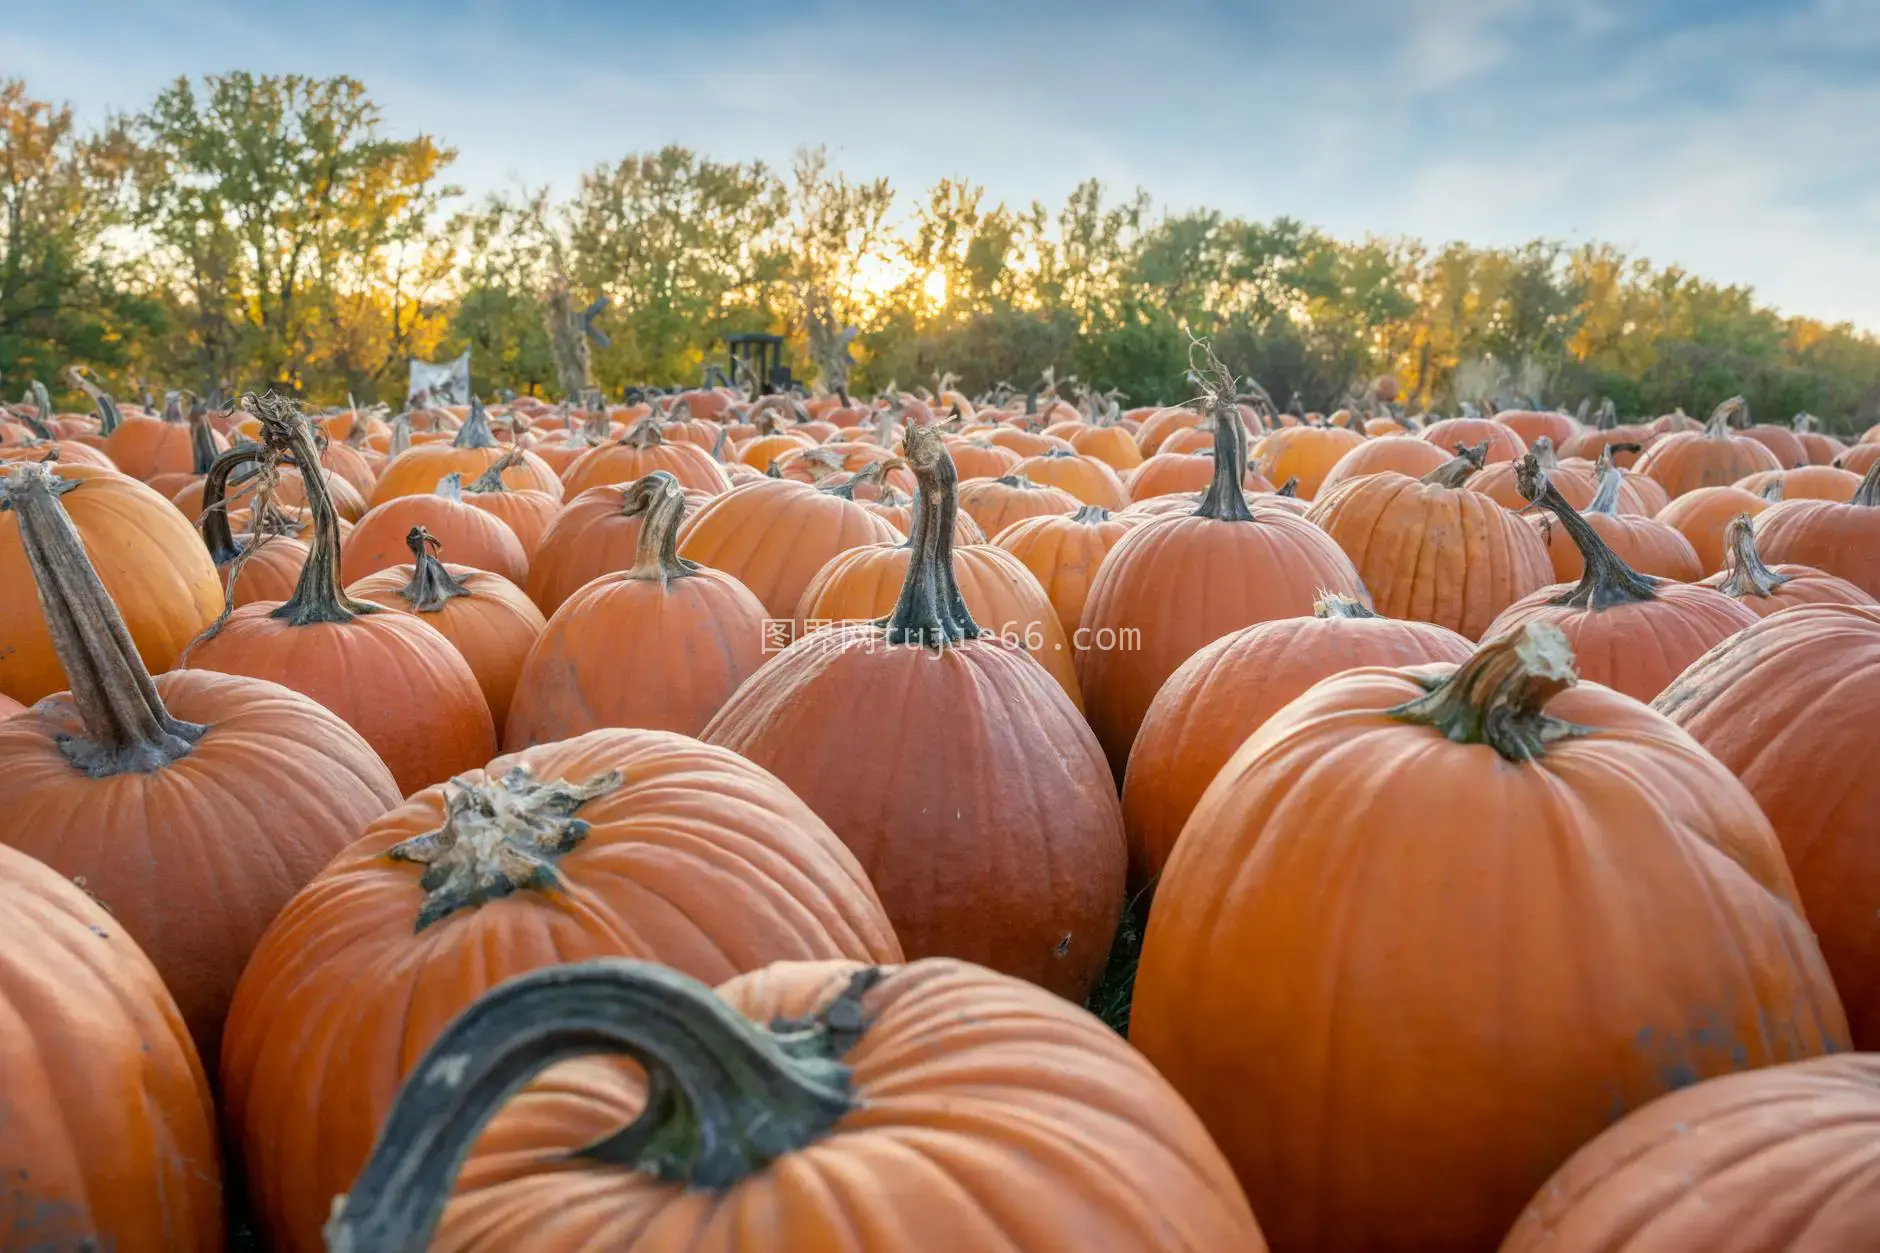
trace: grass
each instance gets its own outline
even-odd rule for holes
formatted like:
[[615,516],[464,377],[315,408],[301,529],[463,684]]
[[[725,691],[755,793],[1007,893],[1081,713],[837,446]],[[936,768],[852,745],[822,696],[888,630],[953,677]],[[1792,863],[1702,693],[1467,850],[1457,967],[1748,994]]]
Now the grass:
[[1127,1036],[1135,981],[1142,946],[1147,910],[1146,891],[1126,902],[1106,966],[1085,1006],[1119,1034]]

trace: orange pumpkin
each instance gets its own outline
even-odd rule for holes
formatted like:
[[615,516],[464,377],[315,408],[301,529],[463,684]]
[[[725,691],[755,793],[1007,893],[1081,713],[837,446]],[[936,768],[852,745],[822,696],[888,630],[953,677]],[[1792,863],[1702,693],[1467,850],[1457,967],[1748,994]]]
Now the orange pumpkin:
[[1847,1024],[1767,819],[1731,772],[1651,709],[1590,682],[1575,687],[1571,652],[1558,628],[1536,621],[1492,639],[1458,667],[1353,670],[1320,683],[1274,715],[1239,747],[1201,798],[1163,872],[1141,955],[1129,1035],[1204,1117],[1278,1248],[1492,1249],[1542,1183],[1575,1149],[1627,1111],[1704,1077],[1845,1049]]
[[[1604,471],[1597,491],[1581,513],[1585,521],[1626,564],[1641,574],[1682,582],[1693,582],[1705,574],[1696,550],[1678,529],[1654,518],[1623,513],[1618,506],[1626,472],[1610,466]],[[1571,536],[1544,511],[1528,516],[1547,546],[1555,583],[1573,583],[1580,579],[1586,567],[1579,548]],[[1537,472],[1524,461],[1515,465],[1518,477]],[[1557,489],[1561,487],[1561,474],[1548,470],[1546,477]]]
[[1703,431],[1681,430],[1653,442],[1637,462],[1637,470],[1660,483],[1674,500],[1699,488],[1727,485],[1760,471],[1777,471],[1784,467],[1763,443],[1730,433],[1730,419],[1746,407],[1740,395],[1720,404]]
[[1532,623],[1549,623],[1563,632],[1579,661],[1579,675],[1642,701],[1652,699],[1691,662],[1722,640],[1757,621],[1756,614],[1716,589],[1693,583],[1677,583],[1635,572],[1606,542],[1600,533],[1566,502],[1544,476],[1532,471],[1522,482],[1539,506],[1551,513],[1581,554],[1584,572],[1577,584],[1547,586],[1507,607],[1484,632],[1485,640]]
[[716,494],[729,490],[728,480],[710,453],[690,443],[666,441],[656,422],[644,421],[635,425],[620,441],[597,446],[575,460],[564,474],[565,496],[572,498],[591,488],[633,482],[659,469],[673,475],[684,487]]
[[887,522],[841,494],[785,479],[764,480],[718,496],[685,518],[679,533],[679,555],[732,577],[757,597],[771,619],[791,618],[805,588],[828,560],[850,548],[900,539],[899,533]]
[[467,662],[487,702],[496,728],[504,726],[526,659],[547,625],[543,614],[519,587],[495,573],[459,565],[445,565],[435,557],[442,544],[421,525],[409,532],[407,543],[413,562],[373,573],[346,588],[347,597],[416,615],[448,639]]
[[697,735],[736,688],[760,666],[767,651],[782,645],[768,637],[764,605],[734,578],[677,556],[675,540],[687,500],[675,477],[658,470],[624,491],[618,515],[640,517],[637,559],[630,569],[596,578],[562,603],[526,659],[515,703],[505,724],[504,745],[511,752],[607,726],[638,727]]
[[1297,495],[1308,502],[1316,498],[1327,475],[1344,455],[1364,442],[1365,436],[1342,427],[1301,426],[1283,428],[1263,436],[1254,446],[1248,459],[1253,468],[1270,483],[1279,483],[1292,478],[1298,478]]
[[1015,522],[1031,517],[1050,515],[1068,515],[1081,507],[1078,498],[1059,487],[1034,482],[1021,472],[1016,471],[996,479],[977,479],[960,482],[958,490],[959,508],[971,516],[984,534],[995,535]]
[[1773,825],[1794,875],[1802,902],[1846,1006],[1856,1048],[1880,1051],[1880,849],[1872,835],[1880,821],[1880,754],[1868,729],[1880,705],[1872,683],[1858,681],[1868,663],[1880,663],[1880,607],[1818,604],[1796,607],[1758,622],[1694,662],[1653,703],[1742,780]]
[[481,476],[463,487],[463,502],[490,514],[506,524],[520,542],[525,558],[532,562],[546,531],[563,509],[562,496],[533,489],[515,489],[504,483],[502,475],[521,461],[521,450],[513,449]]
[[1014,473],[1036,483],[1062,489],[1081,503],[1119,510],[1129,503],[1128,493],[1116,471],[1100,460],[1065,451],[1054,451],[1026,459]]
[[1390,471],[1351,480],[1315,501],[1305,518],[1324,530],[1351,561],[1379,609],[1386,616],[1434,623],[1477,639],[1499,612],[1548,583],[1552,575],[1542,541],[1522,519],[1466,485],[1469,477],[1482,466],[1486,448],[1479,443],[1418,480]]
[[1751,474],[1734,485],[1759,496],[1768,495],[1772,486],[1780,488],[1772,499],[1779,500],[1817,499],[1844,502],[1850,499],[1861,483],[1861,476],[1842,468],[1829,465],[1805,465],[1795,468]]
[[735,755],[668,732],[609,729],[507,755],[415,795],[373,824],[292,900],[270,927],[241,981],[222,1056],[224,1113],[245,1165],[251,1200],[269,1249],[317,1253],[331,1204],[365,1160],[399,1085],[441,1029],[489,988],[532,968],[602,956],[647,958],[694,977],[718,981],[775,961],[842,958],[883,963],[902,961],[902,952],[862,871],[821,820],[776,779]]
[[1876,464],[1880,464],[1880,443],[1862,443],[1848,449],[1845,454],[1832,463],[1864,477]]
[[1325,493],[1352,479],[1389,470],[1418,479],[1448,462],[1452,454],[1423,439],[1405,435],[1368,439],[1345,452],[1328,472],[1319,487],[1320,493]]
[[1873,605],[1876,600],[1852,583],[1807,566],[1786,564],[1770,567],[1763,562],[1755,545],[1753,517],[1746,513],[1733,518],[1725,532],[1726,554],[1723,570],[1701,581],[1747,606],[1756,616],[1765,618],[1784,609],[1803,604],[1836,604]]
[[[135,647],[149,670],[157,674],[172,668],[190,639],[216,619],[224,599],[214,564],[182,514],[149,487],[115,471],[57,463],[48,470],[64,487],[56,489],[108,594],[118,604]],[[70,686],[35,596],[29,566],[13,514],[0,508],[0,692],[27,704]]]
[[1685,1253],[1770,1253],[1774,1250],[1850,1250],[1862,1247],[1880,1227],[1880,1191],[1870,1185],[1880,1167],[1880,1057],[1871,1054],[1816,1059],[1712,1079],[1664,1096],[1605,1130],[1574,1154],[1538,1193],[1501,1244],[1501,1253]]
[[1744,428],[1741,436],[1761,444],[1771,452],[1780,466],[1787,468],[1810,465],[1809,451],[1797,433],[1788,427],[1768,424],[1755,424]]
[[0,845],[0,1055],[9,1058],[5,1121],[0,1121],[0,1170],[7,1182],[1,1210],[8,1247],[21,1250],[187,1250],[191,1253],[220,1253],[227,1241],[214,1110],[203,1070],[177,1009],[156,970],[116,919],[56,871]]
[[[190,646],[190,667],[269,679],[309,696],[344,719],[379,753],[404,794],[471,768],[494,752],[495,734],[488,704],[463,656],[442,635],[416,617],[350,599],[341,592],[338,523],[319,478],[307,480],[315,534],[293,596],[284,602],[257,602],[241,607]],[[262,421],[263,445],[270,460],[291,457],[311,465],[316,456],[310,429],[286,404],[271,396],[250,400]]]
[[1722,571],[1727,556],[1726,529],[1733,518],[1741,514],[1757,515],[1770,507],[1773,501],[1734,486],[1699,488],[1672,501],[1654,516],[1659,521],[1671,526],[1683,535],[1697,553],[1700,567],[1706,575]]
[[38,467],[18,467],[0,479],[0,499],[15,520],[49,632],[73,687],[0,724],[0,759],[7,763],[8,804],[0,812],[0,841],[83,883],[150,956],[179,1002],[184,1019],[206,1056],[214,1056],[234,983],[263,928],[288,897],[367,823],[399,799],[390,775],[366,743],[327,710],[273,683],[190,671],[173,671],[152,681],[59,498],[59,481]]
[[[161,417],[139,414],[124,415],[118,425],[102,440],[102,449],[120,471],[133,478],[147,482],[162,474],[187,475],[197,472],[198,451],[189,422],[185,419],[178,394],[171,394]],[[218,453],[226,447],[226,442],[212,432],[205,432]]]
[[[630,568],[636,562],[643,517],[643,494],[635,495],[637,484],[592,487],[569,501],[544,534],[530,562],[526,590],[541,610],[550,615],[582,586],[601,576]],[[713,498],[708,492],[685,490],[685,513],[691,514]]]
[[[893,487],[883,486],[877,498],[860,502],[870,513],[886,521],[904,536],[911,531],[916,504],[912,496],[902,494]],[[988,543],[988,538],[971,516],[963,511],[956,513],[954,520],[954,543],[958,546]]]
[[1016,522],[999,533],[992,542],[1024,564],[1042,586],[1065,633],[1075,638],[1090,589],[1103,558],[1138,520],[1127,516],[1114,516],[1099,506],[1086,506],[1069,515],[1043,515]]
[[1761,552],[1771,560],[1811,566],[1851,582],[1871,596],[1880,597],[1880,461],[1874,462],[1847,504],[1824,500],[1785,500],[1772,506],[1757,518],[1756,531]]
[[1442,448],[1453,448],[1458,445],[1473,447],[1484,442],[1488,445],[1484,458],[1485,463],[1520,460],[1529,450],[1523,438],[1512,428],[1489,418],[1459,417],[1437,421],[1425,427],[1419,437]]
[[1184,663],[1161,688],[1146,715],[1130,759],[1122,791],[1125,824],[1130,843],[1132,884],[1146,887],[1160,874],[1182,829],[1209,784],[1241,743],[1279,710],[1316,683],[1344,671],[1369,666],[1401,667],[1437,662],[1461,663],[1471,655],[1473,645],[1457,632],[1429,623],[1382,618],[1348,597],[1327,596],[1315,606],[1313,615],[1257,624],[1213,641]]
[[[334,1217],[332,1247],[494,1253],[516,1247],[516,1233],[570,1247],[616,1247],[623,1232],[631,1245],[775,1253],[1001,1249],[1034,1253],[1140,1250],[1161,1253],[1264,1253],[1266,1245],[1230,1171],[1192,1113],[1144,1061],[1090,1015],[1038,989],[965,963],[929,959],[892,971],[835,962],[778,964],[711,989],[648,962],[599,961],[535,972],[491,993],[445,1031],[398,1097],[373,1156]],[[437,1081],[462,1059],[475,1059],[464,1086]],[[543,1070],[571,1053],[620,1053]],[[581,1151],[600,1142],[622,1146],[601,1162]],[[499,1113],[512,1081],[540,1075]],[[653,1091],[680,1094],[668,1105],[648,1100],[646,1072]]]
[[1602,404],[1593,424],[1565,442],[1557,445],[1557,453],[1564,458],[1582,458],[1591,462],[1606,454],[1621,468],[1631,468],[1656,436],[1647,426],[1640,424],[1617,425],[1614,409],[1609,400]]
[[950,454],[954,459],[960,479],[966,481],[981,478],[998,478],[1010,474],[1024,459],[1016,452],[982,439],[950,439],[948,445]]
[[[914,525],[913,555],[898,603],[884,624],[847,625],[809,633],[771,659],[736,692],[707,728],[704,737],[770,769],[822,816],[861,860],[910,956],[957,956],[1032,980],[1076,1000],[1088,993],[1107,957],[1122,903],[1125,852],[1115,789],[1092,732],[1058,683],[1021,645],[983,632],[966,607],[953,571],[952,514],[957,507],[953,469],[940,435],[924,428],[908,429],[906,455],[917,476],[923,508]],[[865,768],[854,764],[858,745],[867,754]]]
[[464,566],[492,573],[518,585],[527,577],[528,557],[517,535],[496,514],[465,502],[460,475],[452,471],[428,494],[399,495],[374,506],[356,525],[341,547],[342,577],[349,583],[402,564],[408,553],[408,537],[413,527],[422,527],[433,534]]
[[1494,414],[1492,420],[1512,430],[1527,450],[1532,450],[1537,440],[1545,437],[1555,449],[1561,448],[1581,432],[1581,423],[1571,415],[1560,411],[1504,410]]
[[1125,426],[1114,424],[1100,424],[1077,430],[1068,436],[1071,446],[1079,455],[1095,459],[1107,465],[1119,475],[1125,474],[1139,465],[1143,457],[1135,438]]
[[1848,452],[1848,447],[1840,440],[1819,431],[1817,420],[1810,414],[1804,412],[1796,414],[1791,424],[1806,453],[1810,464],[1821,465],[1831,465]]
[[[1529,454],[1574,508],[1585,510],[1597,495],[1600,474],[1591,467],[1576,461],[1563,464],[1555,457],[1552,443],[1542,435]],[[1504,508],[1518,513],[1527,509],[1530,502],[1521,494],[1517,480],[1521,465],[1521,458],[1485,466],[1466,480],[1469,488],[1489,497]],[[1614,507],[1628,513],[1649,513],[1634,491],[1623,504],[1616,502]],[[1627,486],[1622,471],[1617,477],[1617,486],[1622,492]]]
[[1144,458],[1152,457],[1161,450],[1161,446],[1175,431],[1200,426],[1204,420],[1204,414],[1197,409],[1183,406],[1157,410],[1144,417],[1136,433],[1138,448]]
[[[367,503],[374,507],[402,495],[430,495],[447,475],[456,473],[471,481],[479,477],[506,454],[491,432],[486,411],[474,397],[467,419],[451,438],[416,444],[396,453],[382,468]],[[553,470],[537,455],[525,451],[521,461],[502,473],[504,482],[513,488],[540,490],[560,498],[563,485]]]
[[[1148,458],[1130,477],[1129,490],[1132,504],[1168,495],[1205,493],[1215,476],[1212,450],[1202,453],[1158,453]],[[1242,484],[1244,491],[1256,493],[1272,492],[1275,486],[1258,471],[1250,466],[1243,471]]]
[[[1253,623],[1307,614],[1326,591],[1365,598],[1359,574],[1333,540],[1305,518],[1263,503],[1250,508],[1236,474],[1245,433],[1239,421],[1216,421],[1215,480],[1199,508],[1188,515],[1150,520],[1123,537],[1102,561],[1086,601],[1077,649],[1077,673],[1090,723],[1105,748],[1114,777],[1120,781],[1139,725],[1158,689],[1181,664],[1210,641]],[[1217,412],[1228,405],[1233,390],[1222,379],[1213,385]]]
[[167,499],[174,497],[192,483],[199,483],[226,444],[211,427],[209,411],[204,407],[193,405],[187,420],[192,462],[186,467],[178,469],[164,468],[142,477],[156,491]]

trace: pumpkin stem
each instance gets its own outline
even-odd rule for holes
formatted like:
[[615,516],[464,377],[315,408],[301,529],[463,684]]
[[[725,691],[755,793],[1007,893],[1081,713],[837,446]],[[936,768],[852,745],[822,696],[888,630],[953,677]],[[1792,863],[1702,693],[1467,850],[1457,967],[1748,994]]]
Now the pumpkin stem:
[[265,467],[287,459],[301,469],[301,479],[313,525],[310,549],[293,594],[269,614],[296,627],[319,623],[345,623],[360,615],[382,612],[379,606],[352,600],[344,594],[340,576],[340,535],[338,518],[324,475],[317,472],[320,463],[309,424],[297,413],[290,401],[271,392],[261,396],[248,393],[242,402],[260,421]]
[[439,613],[451,599],[472,595],[465,581],[452,574],[435,555],[441,548],[441,542],[421,524],[408,531],[407,546],[413,557],[413,575],[399,593],[409,604],[414,613]]
[[242,548],[234,539],[228,519],[227,489],[229,481],[236,470],[262,460],[264,451],[256,444],[242,444],[219,455],[211,464],[205,475],[203,500],[205,505],[198,525],[205,545],[218,568],[226,566],[240,557]]
[[1851,499],[1850,504],[1866,507],[1880,507],[1880,459],[1876,459],[1874,465],[1870,467]]
[[93,778],[155,771],[189,754],[207,728],[173,718],[163,705],[116,606],[88,558],[83,542],[58,497],[81,486],[82,480],[62,480],[37,463],[16,462],[0,480],[0,508],[17,514],[17,531],[37,592],[45,623],[84,726],[85,738],[60,735],[54,740],[71,765]]
[[1373,619],[1381,617],[1369,607],[1357,600],[1339,593],[1321,590],[1314,606],[1314,616],[1321,619]]
[[1078,508],[1071,518],[1074,523],[1085,525],[1096,525],[1107,521],[1111,517],[1109,510],[1101,506],[1085,504]]
[[617,443],[639,450],[644,450],[658,446],[666,442],[659,428],[658,419],[649,417],[641,420],[628,429]]
[[1543,470],[1549,470],[1558,467],[1558,459],[1556,449],[1550,437],[1542,434],[1536,438],[1530,450]]
[[1291,498],[1296,498],[1300,482],[1298,476],[1291,476],[1275,490],[1274,495],[1278,497]]
[[[819,448],[805,451],[803,459],[814,466],[818,460],[813,454],[822,453],[824,458],[833,458],[836,470],[818,482],[818,491],[852,501],[858,488],[864,486],[884,487],[886,473],[902,464],[898,457],[873,462],[858,471],[833,481],[828,481],[833,474],[839,474],[840,458],[835,454]],[[812,468],[812,476],[817,472]]]
[[840,1060],[867,1028],[863,997],[882,976],[873,966],[858,969],[846,990],[806,1021],[751,1022],[695,979],[654,962],[614,958],[540,968],[505,982],[478,999],[437,1037],[395,1099],[371,1156],[347,1195],[337,1200],[324,1236],[330,1253],[380,1253],[427,1248],[465,1158],[482,1129],[509,1097],[550,1065],[595,1053],[630,1056],[647,1072],[647,1101],[633,1124],[577,1155],[610,1162],[698,1190],[718,1193],[821,1138],[854,1108],[851,1070]]
[[[1454,448],[1456,456],[1421,477],[1419,481],[1423,483],[1453,489],[1461,489],[1469,477],[1483,468],[1488,450],[1487,440],[1470,447],[1458,444]],[[1535,459],[1533,454],[1528,454],[1530,461]]]
[[38,439],[49,441],[57,439],[51,427],[53,411],[48,390],[42,382],[34,378],[24,399],[33,405],[33,413],[16,413],[14,418],[22,424]]
[[1555,695],[1576,683],[1571,647],[1564,633],[1550,623],[1531,622],[1485,643],[1445,679],[1423,681],[1427,694],[1388,711],[1388,715],[1401,721],[1432,727],[1456,743],[1488,745],[1509,762],[1523,762],[1542,756],[1548,743],[1588,733],[1588,729],[1545,715],[1544,706]]
[[1611,516],[1617,516],[1620,492],[1624,483],[1624,472],[1609,462],[1601,472],[1595,495],[1584,512],[1590,514],[1596,513]]
[[674,476],[665,471],[654,471],[636,482],[623,492],[622,515],[643,514],[634,566],[625,572],[625,578],[641,581],[657,581],[665,588],[675,580],[696,575],[701,567],[677,554],[677,537],[685,508],[683,488]]
[[1812,433],[1818,429],[1818,420],[1811,414],[1805,411],[1799,411],[1793,417],[1791,423],[1791,429],[1799,434]]
[[206,406],[193,406],[188,418],[193,461],[191,473],[205,477],[218,456],[209,419],[209,412]]
[[[1243,481],[1246,463],[1245,430],[1231,401],[1216,393],[1209,395],[1213,417],[1213,464],[1211,482],[1194,515],[1221,521],[1255,521],[1254,516],[1246,500]],[[1232,396],[1231,385],[1225,394]]]
[[470,403],[469,414],[452,441],[453,447],[461,449],[478,449],[495,448],[499,446],[480,398],[473,396]]
[[582,427],[582,433],[589,442],[598,444],[605,441],[611,430],[611,423],[604,402],[590,407],[586,410]]
[[1732,518],[1725,529],[1724,578],[1717,588],[1737,600],[1751,595],[1766,598],[1792,579],[1768,567],[1761,559],[1754,540],[1753,520],[1749,514],[1741,513]]
[[1656,600],[1654,588],[1661,580],[1635,572],[1613,551],[1581,514],[1570,505],[1537,466],[1532,454],[1527,454],[1517,470],[1517,485],[1524,498],[1555,515],[1580,551],[1585,567],[1581,580],[1572,590],[1552,599],[1549,603],[1601,612],[1617,606]]
[[524,450],[513,446],[494,462],[476,479],[464,486],[463,490],[478,494],[491,493],[501,493],[509,490],[502,480],[502,473],[521,464],[526,460]]
[[1732,421],[1740,418],[1747,426],[1749,413],[1748,402],[1744,396],[1736,395],[1720,403],[1713,412],[1706,424],[1706,434],[1712,438],[1728,438]]
[[453,471],[441,477],[433,492],[435,496],[458,503],[462,503],[463,481],[461,472]]
[[920,644],[935,648],[980,637],[983,633],[969,614],[956,583],[952,563],[953,536],[957,517],[957,472],[939,432],[914,424],[904,434],[905,457],[916,478],[915,510],[909,537],[910,559],[903,587],[893,612],[884,621],[888,644]]

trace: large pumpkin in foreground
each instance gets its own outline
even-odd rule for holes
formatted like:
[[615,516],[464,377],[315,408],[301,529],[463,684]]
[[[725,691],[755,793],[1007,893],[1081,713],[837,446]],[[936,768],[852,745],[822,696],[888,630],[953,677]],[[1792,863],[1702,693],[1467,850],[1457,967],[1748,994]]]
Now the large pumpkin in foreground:
[[667,732],[603,730],[498,759],[443,786],[425,789],[375,823],[288,904],[257,948],[231,1011],[222,1059],[224,1113],[243,1158],[256,1215],[276,1253],[315,1253],[330,1204],[362,1164],[399,1085],[439,1031],[490,987],[513,975],[545,965],[603,956],[641,957],[714,981],[785,959],[901,960],[901,950],[861,869],[820,820],[778,780],[731,754]]
[[1130,1037],[1201,1114],[1233,1164],[1274,1246],[1285,1249],[1491,1249],[1548,1176],[1583,1143],[1630,1110],[1701,1078],[1846,1049],[1847,1023],[1768,819],[1732,774],[1658,713],[1616,692],[1575,681],[1563,635],[1536,622],[1490,642],[1459,667],[1354,670],[1319,684],[1265,723],[1220,771],[1182,833],[1158,887],[1136,982]]
[[1873,732],[1880,719],[1880,607],[1818,604],[1795,607],[1761,620],[1710,651],[1681,674],[1653,703],[1735,773],[1756,799],[1780,839],[1807,913],[1846,1006],[1856,1047],[1880,1052],[1880,740]]
[[1661,1098],[1611,1127],[1577,1152],[1539,1192],[1503,1243],[1501,1253],[1850,1253],[1874,1247],[1880,1224],[1880,1054],[1817,1059],[1712,1079]]
[[[1264,1241],[1229,1170],[1194,1116],[1145,1061],[1089,1014],[1025,983],[956,961],[930,960],[891,970],[839,962],[779,963],[716,990],[651,964],[617,961],[558,967],[518,979],[492,993],[448,1029],[401,1094],[373,1156],[328,1228],[331,1249],[503,1253],[520,1248],[604,1248],[622,1253],[735,1250],[739,1253],[1264,1253]],[[589,1053],[619,1053],[641,1061],[670,1099],[648,1110],[641,1067],[607,1057],[551,1063]],[[540,1074],[513,1099],[511,1086]]]

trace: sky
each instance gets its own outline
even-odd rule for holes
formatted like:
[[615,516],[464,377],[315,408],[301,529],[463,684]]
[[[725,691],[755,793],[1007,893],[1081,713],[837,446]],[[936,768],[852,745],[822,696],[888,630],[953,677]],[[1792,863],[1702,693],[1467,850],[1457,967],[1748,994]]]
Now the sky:
[[888,176],[909,204],[939,177],[966,177],[1006,204],[1059,203],[1078,182],[1096,176],[1120,196],[1141,187],[1170,212],[1206,207],[1253,219],[1289,215],[1346,238],[1401,235],[1482,245],[1601,240],[1721,282],[1750,284],[1777,309],[1880,331],[1880,0],[1155,0],[956,0],[952,3],[536,1],[66,0],[0,8],[0,76],[24,76],[34,96],[69,102],[88,120],[142,107],[171,78],[234,69],[357,76],[383,106],[388,134],[431,133],[461,153],[451,176],[473,194],[543,183],[566,192],[594,165],[677,142],[719,159],[787,164],[798,146],[827,145],[833,164],[855,178]]

